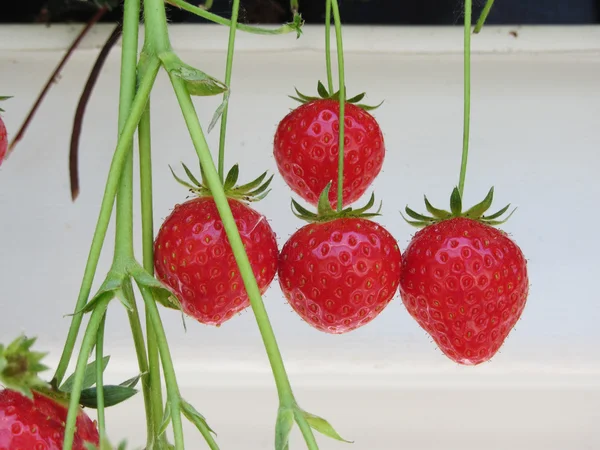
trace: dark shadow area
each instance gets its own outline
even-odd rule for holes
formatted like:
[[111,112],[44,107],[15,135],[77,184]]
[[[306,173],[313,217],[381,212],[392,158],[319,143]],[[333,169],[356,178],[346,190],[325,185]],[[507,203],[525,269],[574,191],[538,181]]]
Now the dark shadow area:
[[[462,1],[457,0],[339,0],[343,23],[369,25],[446,25],[459,24],[461,20]],[[488,24],[524,25],[595,24],[600,23],[600,0],[497,0],[488,19]],[[71,0],[30,0],[8,1],[4,2],[0,18],[0,23],[33,23],[38,22],[51,23],[87,21],[94,13],[97,7],[93,1]],[[288,0],[241,0],[240,22],[249,23],[279,23],[288,21],[291,16]],[[299,0],[300,10],[307,24],[322,23],[324,19],[324,0]],[[169,7],[169,18],[174,23],[201,23],[205,20],[173,7]],[[230,0],[215,0],[211,11],[227,18],[230,14]],[[104,16],[102,22],[113,22],[121,17],[119,6]],[[483,9],[484,0],[475,0],[474,13],[476,15]],[[188,1],[198,6],[201,0]]]

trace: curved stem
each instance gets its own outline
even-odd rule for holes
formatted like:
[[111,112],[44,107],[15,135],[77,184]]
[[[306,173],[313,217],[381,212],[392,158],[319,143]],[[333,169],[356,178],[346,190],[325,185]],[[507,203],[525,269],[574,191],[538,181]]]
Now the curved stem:
[[[131,149],[130,141],[133,136],[145,107],[160,66],[160,62],[156,57],[149,62],[148,69],[141,82],[129,115],[122,132],[114,153],[96,227],[89,254],[79,295],[74,311],[78,312],[84,307],[88,299],[102,248],[110,220],[118,185],[128,154]],[[64,377],[72,354],[83,317],[83,314],[74,314],[64,348],[53,381],[55,385],[60,385]]]
[[334,93],[333,77],[332,73],[331,50],[331,0],[326,0],[325,21],[325,46],[326,68],[328,88],[329,93]]
[[340,13],[337,0],[331,0],[334,19],[334,23],[336,36],[336,42],[338,62],[339,84],[339,102],[340,106],[339,117],[339,145],[338,168],[338,178],[337,209],[338,212],[343,209],[343,191],[344,169],[344,142],[345,138],[344,134],[345,128],[345,102],[346,98],[345,89],[344,56],[342,37]]
[[104,390],[103,375],[104,369],[103,360],[104,354],[103,356],[104,335],[106,318],[106,314],[105,312],[99,327],[96,339],[96,381],[97,403],[97,414],[98,430],[100,438],[100,448],[102,448],[106,437],[105,419],[104,402]]
[[78,414],[80,410],[79,402],[85,374],[86,364],[96,340],[97,332],[102,321],[111,298],[107,296],[104,299],[100,300],[91,315],[81,346],[74,375],[74,380],[72,390],[70,394],[69,408],[66,423],[63,450],[71,450],[73,445],[76,420]]
[[[153,251],[153,238],[154,234],[153,219],[152,178],[151,148],[150,107],[149,102],[138,126],[140,170],[141,204],[143,252],[143,267],[150,274],[154,274]],[[148,367],[149,374],[147,378],[151,397],[151,408],[154,434],[159,430],[162,420],[163,403],[159,355],[155,332],[150,321],[146,321],[147,335]],[[157,440],[157,436],[152,436],[153,443]],[[148,316],[148,310],[146,306],[146,316]]]
[[205,180],[213,196],[238,266],[255,315],[256,319],[274,375],[280,400],[285,404],[293,403],[293,394],[278,345],[263,302],[261,295],[242,241],[214,164],[191,98],[185,86],[184,81],[174,76],[170,76],[171,81],[192,140],[205,175]]
[[165,333],[157,306],[152,294],[146,287],[140,286],[140,290],[142,294],[148,313],[148,320],[151,322],[156,334],[156,340],[162,362],[167,390],[167,396],[171,411],[171,416],[175,440],[175,450],[184,450],[184,440],[181,416],[181,398],[178,386],[175,372]]
[[479,33],[484,25],[487,18],[494,3],[494,0],[487,0],[487,2],[479,18],[473,31],[475,34]]
[[[234,54],[235,41],[239,12],[240,0],[233,0],[231,22],[229,36],[227,58],[225,78],[224,84],[230,89],[231,82],[233,60]],[[219,148],[218,171],[221,182],[224,182],[224,168],[225,146],[227,124],[228,112],[228,103],[227,103],[222,113],[221,122]],[[224,95],[228,95],[227,91]]]
[[[164,0],[168,3],[181,9],[199,16],[212,22],[230,27],[232,23],[231,21],[200,7],[194,6],[184,0]],[[293,24],[285,24],[278,28],[272,29],[268,29],[242,24],[237,24],[237,30],[254,34],[267,35],[274,35],[285,34],[293,32],[298,32],[298,27]]]
[[470,127],[470,99],[471,77],[470,68],[471,46],[471,30],[472,8],[472,0],[465,0],[464,38],[464,108],[463,131],[463,144],[459,184],[458,188],[461,197],[463,197],[468,158]]

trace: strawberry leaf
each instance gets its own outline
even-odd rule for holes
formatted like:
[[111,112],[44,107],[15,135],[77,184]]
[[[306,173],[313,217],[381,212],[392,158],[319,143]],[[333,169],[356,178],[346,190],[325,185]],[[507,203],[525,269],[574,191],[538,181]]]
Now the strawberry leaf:
[[482,216],[481,219],[484,220],[491,220],[499,218],[501,216],[506,213],[510,206],[510,203],[503,208],[495,213],[488,216]]
[[427,211],[431,214],[432,214],[434,218],[441,219],[446,219],[451,217],[451,213],[447,211],[435,208],[429,201],[425,195],[424,199]]
[[434,220],[428,217],[415,212],[407,206],[406,205],[405,210],[408,216],[419,221],[425,222],[429,222],[433,223],[435,221]]
[[238,180],[239,174],[239,165],[235,164],[230,170],[227,175],[224,184],[224,188],[225,190],[229,190],[233,188],[236,184]]
[[137,385],[143,374],[140,374],[127,380],[121,383],[120,382],[120,386],[129,387],[129,388],[133,388]]
[[182,165],[186,174],[193,183],[198,187],[202,187],[202,183],[199,182],[197,178],[196,178],[188,167],[183,163],[182,164]]
[[154,299],[167,308],[182,310],[179,301],[169,288],[147,272],[142,266],[137,265],[128,270],[140,288],[144,287],[148,289],[152,292]]
[[183,62],[173,52],[167,52],[159,56],[165,68],[170,75],[181,79],[184,81],[189,94],[196,96],[209,96],[218,95],[228,91],[228,87],[224,83],[205,73]]
[[210,123],[208,127],[207,131],[209,134],[222,116],[228,103],[229,99],[230,92],[226,91],[223,96],[223,100],[219,106],[217,108],[214,113]]
[[[95,385],[97,380],[96,363],[96,359],[92,362],[87,364],[85,369],[83,382],[82,389],[86,389],[91,387]],[[59,390],[63,392],[70,393],[72,390],[74,382],[75,374],[73,374],[67,378],[60,387]],[[102,360],[103,371],[105,370],[110,360],[110,356],[105,356]]]
[[300,411],[310,426],[315,430],[324,435],[334,439],[340,441],[348,443],[352,443],[352,441],[348,441],[342,438],[329,423],[329,422],[322,418],[311,414],[305,411]]
[[366,93],[361,93],[347,100],[348,103],[357,103],[364,99]]
[[207,423],[203,415],[202,415],[189,403],[182,399],[181,400],[181,410],[184,415],[191,423],[195,425],[198,430],[202,433],[207,430],[211,433],[216,436],[216,434]]
[[[108,385],[103,387],[104,395],[104,406],[108,408],[114,406],[127,400],[136,394],[138,391],[132,388],[118,385]],[[97,387],[93,387],[82,390],[81,393],[80,404],[85,407],[96,409],[98,405],[97,400]]]
[[275,430],[275,450],[285,450],[289,448],[289,437],[291,433],[294,423],[294,411],[289,408],[280,408],[277,417],[276,425]]
[[158,435],[159,437],[163,435],[166,431],[171,421],[172,416],[171,415],[171,411],[170,404],[171,403],[167,402],[165,408],[161,425],[158,431]]
[[320,80],[318,83],[317,90],[318,94],[323,98],[329,98],[330,96],[329,92],[328,91],[325,87],[323,83]]

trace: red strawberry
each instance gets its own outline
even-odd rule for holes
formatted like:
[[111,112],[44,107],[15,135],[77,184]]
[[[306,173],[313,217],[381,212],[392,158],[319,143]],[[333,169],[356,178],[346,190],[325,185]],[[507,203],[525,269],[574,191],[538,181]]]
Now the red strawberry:
[[[367,207],[356,211],[347,210],[340,214],[333,213],[327,200],[328,188],[323,193],[319,216],[310,213],[293,202],[303,219],[320,221],[305,226],[297,231],[286,243],[281,251],[278,272],[281,289],[292,307],[302,318],[315,328],[328,333],[341,334],[365,325],[379,315],[396,293],[399,282],[401,254],[394,237],[380,225],[364,218],[373,215],[363,213],[373,202],[373,196]],[[330,209],[329,214],[322,208],[323,204]]]
[[[237,313],[248,307],[250,303],[238,268],[215,203],[205,187],[196,181],[196,186],[188,186],[203,195],[176,206],[161,227],[154,243],[156,273],[159,279],[173,289],[185,313],[206,324],[219,326]],[[246,185],[233,189],[234,182],[225,182],[227,193],[232,197],[228,201],[243,241],[261,292],[265,292],[274,278],[277,268],[278,251],[275,234],[264,216],[242,203],[239,199],[249,200],[265,191],[270,181],[260,185],[266,174]],[[237,166],[234,166],[235,176],[237,181]],[[233,179],[230,172],[228,180]]]
[[[33,401],[18,392],[7,389],[0,391],[0,450],[61,450],[64,438],[64,432],[68,409],[68,404],[60,402],[37,392],[33,392]],[[73,450],[85,450],[85,443],[99,444],[99,436],[95,424],[84,412],[80,411],[77,418]]]
[[[279,171],[292,190],[311,204],[316,205],[320,194],[331,181],[333,183],[329,198],[333,205],[336,201],[337,189],[339,145],[339,100],[329,94],[320,83],[319,90],[323,98],[307,97],[299,93],[297,100],[305,103],[291,112],[279,123],[274,140],[274,155]],[[376,119],[366,111],[372,107],[353,104],[363,98],[364,93],[354,98],[346,101],[345,115],[343,204],[348,205],[359,199],[369,187],[381,170],[385,154],[384,138]]]
[[[7,131],[4,122],[0,116],[0,167],[6,155],[8,146]],[[6,100],[11,97],[0,96],[0,101]],[[0,108],[0,112],[4,112],[2,108]]]
[[455,190],[452,200],[452,213],[433,208],[426,199],[427,208],[434,218],[423,216],[407,208],[407,213],[418,221],[411,223],[426,227],[416,233],[403,255],[400,291],[402,299],[411,316],[429,333],[440,348],[449,358],[461,364],[474,365],[487,361],[495,355],[522,314],[526,302],[529,286],[526,261],[519,247],[503,232],[492,226],[503,222],[495,220],[507,211],[508,206],[497,213],[487,216],[482,216],[492,204],[493,188],[484,201],[465,213],[461,212],[460,194]]

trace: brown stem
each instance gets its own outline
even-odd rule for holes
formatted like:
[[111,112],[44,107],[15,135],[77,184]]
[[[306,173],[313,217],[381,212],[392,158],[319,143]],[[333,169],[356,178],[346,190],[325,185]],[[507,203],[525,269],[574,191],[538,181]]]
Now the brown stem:
[[67,61],[76,48],[95,23],[97,23],[108,10],[107,6],[102,6],[90,20],[72,43],[70,47],[51,75],[43,89],[36,100],[24,122],[11,143],[10,143],[6,157],[8,157],[16,145],[23,137],[26,130],[47,93],[52,85],[56,80]]
[[79,140],[81,132],[83,120],[86,108],[100,73],[103,66],[111,50],[122,34],[122,24],[118,23],[103,46],[96,60],[87,80],[79,100],[74,119],[70,145],[69,162],[69,168],[70,184],[72,200],[75,201],[79,194],[80,190],[78,165],[79,157]]

